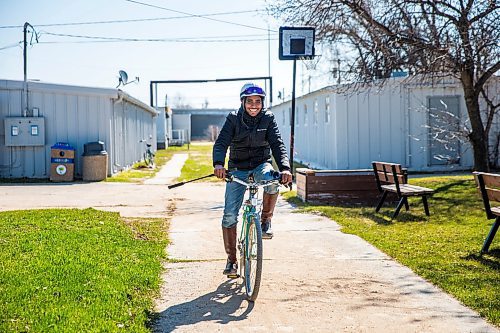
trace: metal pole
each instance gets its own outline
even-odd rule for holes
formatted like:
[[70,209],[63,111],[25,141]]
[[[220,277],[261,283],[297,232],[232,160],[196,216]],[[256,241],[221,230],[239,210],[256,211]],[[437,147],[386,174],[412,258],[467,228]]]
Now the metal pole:
[[153,104],[153,83],[154,82],[150,81],[150,105],[151,107],[155,106]]
[[293,175],[293,171],[294,149],[294,135],[295,113],[295,97],[296,75],[296,59],[293,59],[293,79],[292,94],[291,109],[292,107],[291,114],[291,122],[290,127],[291,125],[290,146],[290,158],[289,156],[291,172]]
[[273,91],[272,78],[270,75],[269,79],[269,83],[270,89],[269,87],[270,93],[270,100],[269,98],[270,103],[270,107],[272,107],[273,99]]
[[158,87],[156,83],[155,85],[155,107],[159,106],[158,105]]
[[271,45],[270,38],[270,34],[269,23],[268,25],[268,75],[270,79],[269,82],[270,85],[269,90],[270,94],[268,95],[270,96],[269,101],[269,107],[272,107],[273,100],[272,87],[271,68],[270,51]]
[[27,29],[30,24],[27,22],[25,22],[23,32],[24,39],[23,44],[23,53],[24,73],[23,90],[24,96],[25,98],[22,112],[23,116],[27,116],[28,102],[27,80]]

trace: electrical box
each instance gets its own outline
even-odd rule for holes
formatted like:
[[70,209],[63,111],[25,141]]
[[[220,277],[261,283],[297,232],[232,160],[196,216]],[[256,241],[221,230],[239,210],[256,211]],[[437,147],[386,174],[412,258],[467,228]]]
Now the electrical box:
[[43,117],[8,117],[4,118],[5,140],[5,146],[41,146],[45,145],[45,122]]

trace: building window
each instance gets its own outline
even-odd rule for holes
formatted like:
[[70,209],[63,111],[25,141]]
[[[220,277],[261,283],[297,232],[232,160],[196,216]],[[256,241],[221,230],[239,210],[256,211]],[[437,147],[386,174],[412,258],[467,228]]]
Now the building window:
[[298,110],[299,111],[297,107],[295,107],[295,125],[299,125],[299,114]]
[[313,124],[316,125],[318,124],[319,112],[318,100],[316,98],[314,101],[313,118]]
[[293,125],[292,124],[292,109],[290,106],[288,110],[289,114],[289,126]]
[[283,113],[282,118],[283,116],[282,123],[284,125],[286,125],[286,111],[284,108]]
[[326,97],[325,98],[325,123],[329,123],[330,121],[330,97],[328,96]]
[[304,109],[304,125],[307,125],[308,121],[308,111],[307,104],[304,104],[303,111]]

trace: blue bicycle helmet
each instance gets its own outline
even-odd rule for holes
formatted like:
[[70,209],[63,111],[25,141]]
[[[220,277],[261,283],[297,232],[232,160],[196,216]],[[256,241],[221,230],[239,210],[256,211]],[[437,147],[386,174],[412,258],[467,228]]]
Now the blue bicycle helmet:
[[241,89],[240,96],[240,100],[241,100],[246,97],[251,96],[261,96],[263,100],[265,99],[266,95],[265,91],[262,88],[255,84],[251,83],[245,83]]

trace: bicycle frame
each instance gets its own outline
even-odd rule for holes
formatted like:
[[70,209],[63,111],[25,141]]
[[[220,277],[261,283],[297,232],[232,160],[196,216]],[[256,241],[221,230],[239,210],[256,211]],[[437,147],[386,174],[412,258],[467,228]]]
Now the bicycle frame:
[[244,201],[243,212],[242,225],[238,242],[238,246],[240,253],[240,272],[239,276],[243,278],[245,287],[246,296],[249,301],[254,301],[257,297],[260,286],[261,275],[262,271],[262,262],[263,258],[262,251],[262,232],[260,222],[260,211],[257,210],[259,187],[265,187],[278,182],[279,178],[258,183],[254,182],[253,177],[249,175],[249,181],[248,183],[240,179],[230,176],[227,181],[234,181],[243,185],[249,190],[248,199]]
[[240,233],[240,240],[244,239],[247,234],[249,226],[250,221],[250,217],[254,217],[257,222],[260,222],[260,211],[257,211],[258,199],[258,191],[259,187],[265,187],[278,182],[278,179],[275,179],[258,183],[254,182],[252,177],[250,175],[249,179],[249,183],[245,182],[240,179],[234,177],[229,181],[234,181],[243,185],[246,186],[249,192],[248,198],[244,201],[243,206],[243,210],[242,227]]
[[[256,227],[260,228],[260,215],[257,211],[258,197],[257,199],[258,191],[258,187],[248,186],[249,192],[248,199],[244,201],[243,208],[242,225],[239,240],[239,244],[245,245],[244,252],[240,253],[248,253],[249,250],[248,245],[248,236],[250,227],[252,223],[256,223]],[[241,271],[244,269],[244,265],[242,263],[240,266],[240,276],[244,276]],[[242,257],[240,261],[244,259]]]

